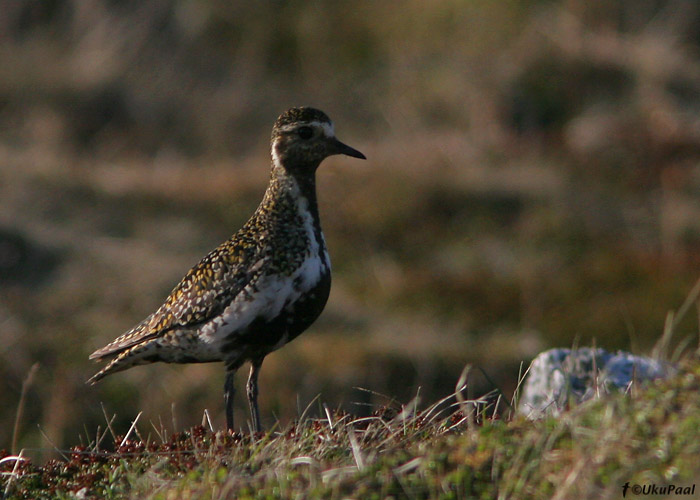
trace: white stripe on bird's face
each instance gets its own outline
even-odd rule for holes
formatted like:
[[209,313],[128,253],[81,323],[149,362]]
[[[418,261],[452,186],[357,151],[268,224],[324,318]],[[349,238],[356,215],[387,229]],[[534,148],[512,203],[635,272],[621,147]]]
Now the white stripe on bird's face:
[[311,127],[315,129],[320,129],[325,137],[330,138],[335,138],[334,126],[332,122],[310,121],[312,122],[299,122],[283,126],[279,128],[279,131],[285,133],[292,132],[301,127],[306,126]]
[[328,138],[334,138],[335,136],[333,123],[325,122],[318,122],[316,121],[311,123],[311,126],[320,127],[323,131],[324,135]]

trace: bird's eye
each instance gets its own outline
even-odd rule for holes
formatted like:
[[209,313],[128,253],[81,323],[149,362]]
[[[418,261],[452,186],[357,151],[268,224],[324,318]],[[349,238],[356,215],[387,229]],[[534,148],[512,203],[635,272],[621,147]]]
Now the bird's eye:
[[313,135],[313,130],[311,127],[307,126],[302,126],[297,131],[300,138],[306,140],[306,139],[310,139]]

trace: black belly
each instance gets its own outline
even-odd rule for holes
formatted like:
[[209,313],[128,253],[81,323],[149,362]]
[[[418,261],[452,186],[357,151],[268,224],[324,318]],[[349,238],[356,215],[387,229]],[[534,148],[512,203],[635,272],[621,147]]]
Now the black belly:
[[[286,339],[285,343],[289,342],[301,334],[318,318],[325,306],[330,292],[331,280],[331,274],[328,270],[321,278],[316,286],[304,294],[294,303],[285,306],[279,315],[271,320],[258,317],[247,327],[245,333],[237,332],[232,336],[231,340],[224,343],[222,349],[228,370],[235,369],[250,359],[260,359],[275,349],[281,347],[281,342]],[[235,357],[228,358],[229,353]]]

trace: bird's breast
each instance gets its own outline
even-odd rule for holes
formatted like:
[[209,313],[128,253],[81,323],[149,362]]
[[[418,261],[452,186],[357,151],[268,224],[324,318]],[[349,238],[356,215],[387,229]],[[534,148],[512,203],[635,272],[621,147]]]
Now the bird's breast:
[[330,289],[330,261],[316,212],[309,209],[308,200],[302,196],[296,196],[286,204],[290,211],[270,227],[267,238],[261,242],[267,250],[261,250],[260,271],[225,308],[221,314],[200,328],[200,337],[225,353],[236,351],[245,346],[257,346],[262,350],[270,351],[280,347],[306,329],[318,316],[324,308]]
[[330,265],[325,245],[319,245],[318,251],[308,253],[297,267],[290,273],[264,272],[246,286],[219,315],[200,328],[200,336],[205,342],[217,345],[223,345],[237,338],[249,337],[256,330],[266,328],[271,335],[273,330],[298,330],[301,324],[308,326],[320,313],[327,300],[330,287]]

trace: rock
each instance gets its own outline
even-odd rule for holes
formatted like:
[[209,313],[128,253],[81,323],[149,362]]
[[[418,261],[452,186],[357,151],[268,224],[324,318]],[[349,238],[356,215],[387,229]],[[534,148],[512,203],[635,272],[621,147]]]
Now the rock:
[[539,354],[532,363],[518,403],[517,413],[534,419],[546,416],[557,416],[568,407],[590,399],[596,396],[616,392],[625,392],[630,388],[632,383],[641,383],[660,378],[664,378],[675,373],[677,369],[672,365],[656,359],[634,355],[628,352],[620,351],[612,353],[600,348],[560,349],[546,351]]

